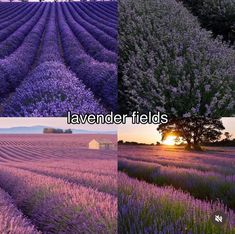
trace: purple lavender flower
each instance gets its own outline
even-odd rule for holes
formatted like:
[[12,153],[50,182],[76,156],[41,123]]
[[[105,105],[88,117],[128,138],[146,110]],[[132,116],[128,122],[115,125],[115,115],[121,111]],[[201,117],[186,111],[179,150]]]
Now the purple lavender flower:
[[[178,117],[196,115],[213,117],[230,116],[235,114],[235,96],[234,92],[235,82],[235,50],[218,38],[212,38],[212,33],[202,28],[197,18],[190,13],[182,4],[174,0],[150,0],[146,1],[134,0],[122,0],[119,5],[119,10],[120,14],[119,19],[119,72],[120,76],[119,95],[119,105],[121,111],[127,113],[137,110],[141,112],[155,111],[157,109],[161,109],[171,117]],[[214,2],[219,1],[206,1],[209,3]]]
[[[39,4],[35,3],[21,4],[0,4],[0,104],[3,108],[0,114],[2,116],[65,116],[68,110],[73,110],[79,113],[104,113],[117,110],[117,12],[117,3],[72,3],[61,4],[45,3]],[[60,73],[54,70],[56,66],[59,66]],[[48,68],[48,71],[42,71],[42,68]],[[51,62],[51,67],[47,64]],[[46,81],[46,77],[51,77]],[[71,78],[71,80],[66,80],[66,78]]]

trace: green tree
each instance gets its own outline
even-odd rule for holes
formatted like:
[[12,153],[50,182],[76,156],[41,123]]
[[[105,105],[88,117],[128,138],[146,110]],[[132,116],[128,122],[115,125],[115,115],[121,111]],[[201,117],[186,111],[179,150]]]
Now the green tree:
[[196,150],[202,150],[201,146],[203,142],[204,143],[213,142],[217,140],[221,137],[222,133],[221,131],[225,129],[221,120],[219,119],[214,119],[202,117],[190,117],[186,118],[178,118],[170,119],[166,124],[160,124],[157,129],[162,135],[162,140],[165,140],[169,135],[173,135],[184,140],[187,144],[186,149],[189,150],[193,149]]

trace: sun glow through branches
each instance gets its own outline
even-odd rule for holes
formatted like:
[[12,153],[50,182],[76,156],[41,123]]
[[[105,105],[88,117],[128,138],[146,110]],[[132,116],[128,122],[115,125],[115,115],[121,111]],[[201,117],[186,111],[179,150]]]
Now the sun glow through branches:
[[166,145],[175,145],[175,142],[176,136],[169,136],[166,138],[167,139],[163,141],[163,144]]

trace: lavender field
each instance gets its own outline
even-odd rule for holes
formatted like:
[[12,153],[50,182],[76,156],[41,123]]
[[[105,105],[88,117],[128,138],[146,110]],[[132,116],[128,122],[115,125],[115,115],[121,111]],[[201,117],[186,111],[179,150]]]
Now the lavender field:
[[145,0],[119,0],[119,25],[118,29],[119,41],[119,58],[118,62],[119,72],[119,111],[126,114],[136,110],[142,113],[155,112],[159,111],[167,113],[169,117],[179,117],[202,116],[212,117],[235,116],[235,96],[234,92],[235,82],[235,50],[232,42],[234,38],[235,6],[235,0]]
[[[94,138],[94,135],[55,135],[57,134],[45,135],[0,135],[0,233],[19,234],[60,233],[79,233],[90,234],[94,233],[111,234],[117,233],[117,156],[115,150],[91,150],[87,149],[87,145],[90,140]],[[117,138],[112,135],[95,135],[98,139],[104,137],[115,143]]]
[[113,2],[36,3],[0,3],[0,116],[65,116],[68,110],[82,114],[91,113],[103,113],[116,110],[117,100],[117,68],[116,64],[117,58],[117,3]]
[[[212,234],[235,234],[235,148],[209,147],[207,152],[186,152],[182,147],[156,146],[130,146],[120,145],[118,153],[119,159],[118,167],[119,171],[118,184],[118,194],[119,212],[118,227],[120,233],[161,233],[172,234],[176,233],[193,234],[203,233]],[[228,216],[225,225],[217,225],[212,222],[212,218],[213,212],[222,211]]]

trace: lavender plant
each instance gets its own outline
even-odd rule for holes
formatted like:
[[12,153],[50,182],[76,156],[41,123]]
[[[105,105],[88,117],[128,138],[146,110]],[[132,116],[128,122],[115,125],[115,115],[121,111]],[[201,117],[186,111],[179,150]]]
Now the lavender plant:
[[193,196],[199,199],[206,199],[214,201],[220,200],[229,207],[235,211],[235,175],[225,176],[215,172],[202,172],[195,169],[189,168],[187,169],[167,166],[163,166],[155,163],[127,160],[119,160],[119,170],[124,171],[130,176],[161,186],[171,185],[175,188],[188,192]]
[[57,116],[59,117],[67,115],[68,110],[76,113],[85,114],[91,113],[95,114],[100,113],[106,113],[105,109],[95,99],[92,93],[85,87],[83,83],[68,70],[66,68],[62,63],[54,62],[44,62],[35,69],[29,77],[27,77],[20,87],[16,91],[14,95],[8,103],[4,107],[4,115],[7,116]]
[[106,49],[101,43],[88,33],[86,29],[76,22],[71,13],[67,7],[67,5],[64,6],[66,7],[62,7],[62,9],[66,18],[66,20],[72,31],[79,41],[81,45],[85,50],[86,54],[87,53],[95,59],[101,62],[116,63],[117,61],[117,57],[116,53]]
[[102,99],[102,102],[111,110],[115,111],[117,107],[117,70],[116,65],[103,62],[102,63],[96,60],[92,57],[87,54],[84,50],[80,44],[76,39],[71,29],[66,22],[60,6],[58,8],[58,15],[59,25],[64,53],[65,58],[72,70],[83,81],[85,85],[89,87],[98,98]]
[[[16,17],[15,17],[13,22],[9,21],[5,21],[9,24],[7,25],[2,25],[0,33],[0,42],[4,41],[10,35],[18,29],[22,24],[27,23],[27,22],[36,12],[36,6],[33,6],[33,9],[30,9],[26,11],[23,11],[21,15],[20,14],[20,18]],[[25,15],[26,13],[26,17]]]
[[71,184],[63,180],[40,175],[34,173],[8,167],[1,167],[0,178],[0,183],[2,187],[11,194],[13,198],[17,200],[17,204],[32,220],[35,225],[44,232],[54,232],[58,233],[62,232],[69,233],[100,233],[105,234],[110,233],[116,233],[117,226],[116,225],[117,219],[116,215],[117,205],[116,198],[110,195],[98,192],[92,189],[77,185]]
[[10,92],[14,91],[14,90],[22,81],[24,77],[29,71],[30,67],[33,63],[36,53],[45,25],[45,24],[49,10],[49,5],[47,5],[46,9],[43,14],[43,15],[38,22],[36,26],[27,36],[24,41],[24,42],[20,47],[7,57],[0,60],[0,95],[3,96]]
[[[15,50],[20,46],[24,39],[24,37],[26,34],[27,36],[36,24],[39,19],[42,15],[44,8],[45,10],[45,5],[42,5],[39,9],[37,8],[30,14],[29,19],[31,19],[27,22],[22,24],[21,25],[13,34],[9,35],[6,39],[1,42],[0,47],[0,58],[3,58],[10,55]],[[19,17],[21,17],[26,13],[23,12],[22,11],[19,15]],[[17,18],[13,18],[14,21],[18,19]]]
[[211,33],[203,29],[196,18],[180,3],[173,0],[141,1],[128,0],[126,1],[121,1],[119,5],[120,18],[119,33],[119,52],[120,56],[119,63],[119,107],[121,112],[130,112],[136,110],[141,112],[156,111],[166,112],[170,117],[205,116],[213,117],[230,116],[235,113],[235,96],[234,89],[235,85],[234,81],[235,73],[235,51],[219,39],[213,39]]
[[94,13],[90,11],[82,5],[80,4],[81,5],[76,4],[72,4],[73,6],[81,17],[86,21],[94,25],[101,30],[102,30],[115,39],[117,39],[117,29],[116,31],[117,25],[115,24],[110,24],[109,21],[102,20],[101,18],[97,17]]
[[[75,21],[80,22],[78,23],[99,42],[108,50],[112,51],[116,53],[117,51],[117,46],[116,39],[118,38],[114,38],[110,36],[108,35],[110,34],[103,33],[105,32],[94,25],[93,25],[78,15],[80,14],[75,12],[77,11],[70,5],[67,5],[69,10]],[[113,27],[112,32],[116,32],[116,28],[114,28]]]
[[41,232],[36,229],[26,217],[22,214],[20,210],[18,210],[9,194],[4,191],[4,190],[0,189],[0,232],[2,233],[15,234],[41,234]]
[[5,17],[3,16],[1,17],[0,22],[0,28],[1,30],[15,22],[14,20],[16,19],[17,20],[21,20],[22,18],[21,12],[22,13],[22,12],[27,14],[28,11],[28,13],[33,10],[33,5],[30,4],[26,6],[20,8],[21,10],[20,12],[19,8],[18,10],[14,10],[13,8],[13,12],[9,12]]
[[98,191],[108,193],[113,195],[117,195],[117,184],[114,176],[109,175],[95,174],[91,172],[79,172],[77,167],[77,171],[70,171],[59,168],[56,169],[52,168],[46,168],[42,167],[38,164],[34,165],[31,164],[30,166],[26,165],[20,165],[15,167],[26,170],[48,176],[56,178],[60,178],[72,183],[79,184],[85,187],[89,187],[98,190]]
[[[108,110],[116,111],[117,107],[117,57],[116,44],[117,31],[116,27],[117,23],[117,3],[78,3],[54,4],[50,3],[36,4],[38,3],[18,4],[14,3],[8,4],[0,4],[0,107],[0,116],[25,116],[64,116],[69,109],[81,113],[104,113]],[[35,87],[31,79],[36,79],[36,84],[42,87]],[[54,70],[57,65],[62,73]],[[48,71],[42,71],[42,68],[48,68]],[[71,82],[65,79],[71,77]],[[22,105],[17,99],[22,100]],[[63,79],[59,80],[63,74]],[[46,81],[46,77],[51,77]],[[48,65],[51,61],[51,67]],[[51,90],[48,86],[52,86]],[[26,90],[30,91],[28,94]]]
[[[224,205],[218,202],[214,203],[211,203],[195,199],[188,194],[181,191],[178,191],[171,187],[166,187],[160,188],[142,181],[130,178],[123,173],[119,173],[118,180],[118,207],[119,211],[118,216],[118,223],[119,233],[125,233],[129,234],[140,233],[161,233],[165,234],[169,233],[174,234],[182,233],[189,234],[207,233],[220,234],[232,234],[235,232],[234,225],[234,211],[225,209]],[[227,223],[223,226],[216,225],[212,223],[211,218],[212,214],[218,210],[223,211],[228,217]]]

